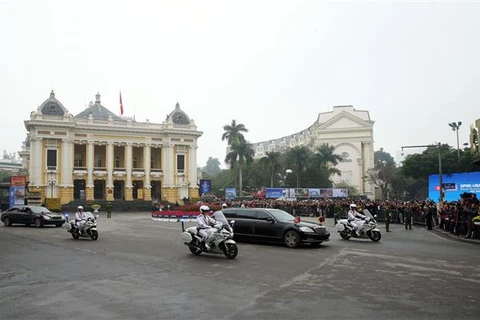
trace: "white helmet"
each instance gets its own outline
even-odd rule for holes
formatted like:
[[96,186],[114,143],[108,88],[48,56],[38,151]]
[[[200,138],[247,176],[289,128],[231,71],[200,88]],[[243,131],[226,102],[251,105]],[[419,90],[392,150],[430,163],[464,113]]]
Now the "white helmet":
[[223,203],[222,206],[222,208],[227,208],[228,207],[226,203]]
[[356,204],[350,204],[350,209],[356,208],[357,207]]
[[83,206],[79,206],[78,205],[77,210],[83,210],[84,209]]
[[205,212],[209,212],[210,210],[210,208],[208,206],[204,205],[203,204],[200,208],[200,212],[204,213]]

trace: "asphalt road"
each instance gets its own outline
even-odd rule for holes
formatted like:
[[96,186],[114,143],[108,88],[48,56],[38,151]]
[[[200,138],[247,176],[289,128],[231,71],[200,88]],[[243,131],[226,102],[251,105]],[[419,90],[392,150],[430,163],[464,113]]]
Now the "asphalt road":
[[394,224],[390,233],[382,232],[383,239],[377,244],[367,240],[342,240],[327,220],[332,239],[317,248],[290,249],[280,245],[270,245],[239,243],[239,254],[234,261],[219,255],[193,256],[180,239],[181,224],[173,222],[157,222],[150,220],[150,213],[121,213],[110,219],[101,216],[99,222],[99,238],[96,242],[88,239],[73,240],[64,228],[47,227],[39,229],[20,226],[8,227],[0,226],[0,319],[268,319],[479,319],[480,301],[480,246],[444,238],[424,229],[405,230]]

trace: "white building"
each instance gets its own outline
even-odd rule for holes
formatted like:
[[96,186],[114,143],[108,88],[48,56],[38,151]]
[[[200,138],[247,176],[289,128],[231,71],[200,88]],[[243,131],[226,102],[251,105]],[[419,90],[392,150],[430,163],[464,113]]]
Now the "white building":
[[290,148],[297,146],[305,146],[313,151],[322,144],[327,144],[335,147],[335,154],[340,155],[344,159],[335,167],[341,171],[341,176],[335,175],[332,179],[334,183],[345,182],[358,188],[360,194],[373,198],[374,196],[374,186],[363,179],[366,174],[366,170],[374,167],[374,150],[373,129],[374,121],[370,120],[369,112],[364,110],[357,110],[352,106],[335,106],[332,111],[319,114],[317,119],[313,125],[297,133],[271,140],[254,143],[252,143],[252,147],[255,152],[255,158],[261,158],[265,156],[267,152],[283,152]]

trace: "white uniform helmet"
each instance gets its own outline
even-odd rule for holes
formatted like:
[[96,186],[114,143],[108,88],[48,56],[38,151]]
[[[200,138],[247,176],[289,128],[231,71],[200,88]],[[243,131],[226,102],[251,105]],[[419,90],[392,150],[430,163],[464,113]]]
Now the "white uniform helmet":
[[210,210],[210,208],[208,206],[204,205],[203,204],[200,208],[200,212],[205,213],[205,212],[209,212]]
[[84,209],[83,206],[79,206],[78,205],[77,210],[83,210]]
[[222,206],[222,208],[227,208],[228,207],[226,203],[223,203]]
[[350,209],[352,209],[357,208],[356,204],[350,204]]

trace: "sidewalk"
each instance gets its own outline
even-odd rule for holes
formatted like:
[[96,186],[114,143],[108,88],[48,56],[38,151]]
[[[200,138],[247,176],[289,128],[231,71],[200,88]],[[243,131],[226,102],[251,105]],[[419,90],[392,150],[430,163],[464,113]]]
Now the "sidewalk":
[[480,239],[473,239],[465,238],[465,236],[463,235],[456,235],[448,231],[446,231],[437,227],[433,227],[433,229],[428,231],[431,231],[438,234],[446,237],[460,241],[467,242],[467,243],[480,244]]

